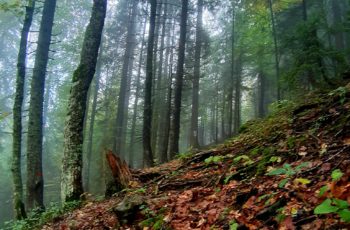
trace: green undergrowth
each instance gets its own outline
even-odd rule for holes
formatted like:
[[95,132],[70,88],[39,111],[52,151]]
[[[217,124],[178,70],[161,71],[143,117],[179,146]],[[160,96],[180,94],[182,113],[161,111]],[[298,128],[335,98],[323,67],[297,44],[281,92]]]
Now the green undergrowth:
[[52,221],[56,221],[64,217],[63,216],[63,215],[76,209],[80,207],[81,207],[82,203],[81,201],[72,201],[66,203],[62,206],[58,203],[51,203],[49,207],[43,212],[41,212],[38,210],[33,210],[33,211],[29,213],[27,218],[23,220],[16,220],[7,222],[6,221],[4,230],[30,230],[39,229],[45,224]]

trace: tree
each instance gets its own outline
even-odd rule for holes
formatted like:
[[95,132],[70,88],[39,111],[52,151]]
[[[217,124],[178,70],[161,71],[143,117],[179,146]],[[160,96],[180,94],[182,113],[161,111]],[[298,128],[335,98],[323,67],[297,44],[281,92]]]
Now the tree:
[[144,166],[148,167],[153,166],[153,155],[151,143],[152,114],[152,92],[153,70],[153,59],[155,31],[157,0],[150,0],[151,9],[150,16],[150,23],[148,39],[146,66],[145,92],[144,106],[143,129],[143,140],[144,162]]
[[195,148],[199,148],[198,137],[198,118],[199,96],[199,89],[200,69],[201,61],[202,31],[202,24],[203,4],[203,0],[198,0],[197,3],[197,13],[196,36],[195,53],[194,74],[193,78],[192,101],[192,109],[191,124],[190,141],[190,145]]
[[43,191],[44,185],[42,167],[42,153],[43,131],[43,110],[44,90],[46,71],[49,58],[49,50],[56,5],[56,0],[45,0],[44,5],[40,27],[34,67],[30,93],[30,102],[29,113],[28,128],[27,151],[27,202],[29,210],[35,207],[44,208],[43,197]]
[[129,102],[128,92],[128,88],[130,88],[130,82],[129,78],[131,77],[131,73],[129,70],[133,64],[135,44],[135,25],[137,9],[138,2],[137,0],[133,0],[131,14],[129,18],[127,29],[126,42],[126,46],[124,55],[122,68],[120,89],[119,93],[116,123],[116,140],[114,148],[114,152],[120,154],[124,154],[126,124],[127,118],[125,115],[127,114],[128,106],[125,105]]
[[20,47],[19,48],[17,63],[16,90],[16,92],[13,109],[13,145],[12,168],[14,188],[14,196],[13,200],[16,219],[22,219],[26,217],[25,209],[23,199],[23,189],[21,171],[21,164],[22,142],[22,108],[24,96],[24,85],[26,74],[26,62],[27,50],[28,36],[29,32],[32,22],[35,6],[35,0],[28,0],[26,8],[25,16],[21,33]]
[[174,157],[179,151],[179,146],[180,126],[181,104],[182,97],[183,79],[184,73],[185,51],[186,42],[187,26],[188,8],[189,0],[182,0],[181,20],[180,27],[180,35],[178,53],[177,70],[175,82],[174,95],[173,119],[171,123],[172,125],[170,141],[170,147],[169,152],[171,157]]
[[92,10],[90,21],[86,29],[81,53],[80,62],[73,75],[72,83],[69,100],[67,117],[64,134],[64,152],[62,168],[61,187],[61,198],[63,202],[79,199],[81,194],[83,193],[82,178],[82,156],[83,134],[83,125],[86,109],[86,103],[88,90],[94,75],[96,66],[99,48],[101,41],[102,34],[107,5],[107,0],[94,0]]

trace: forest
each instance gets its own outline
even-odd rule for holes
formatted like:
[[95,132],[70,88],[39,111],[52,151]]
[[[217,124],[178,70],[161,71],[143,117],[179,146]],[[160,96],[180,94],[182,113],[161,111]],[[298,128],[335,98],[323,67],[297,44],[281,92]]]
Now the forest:
[[0,229],[230,229],[350,229],[350,0],[108,0],[0,0]]

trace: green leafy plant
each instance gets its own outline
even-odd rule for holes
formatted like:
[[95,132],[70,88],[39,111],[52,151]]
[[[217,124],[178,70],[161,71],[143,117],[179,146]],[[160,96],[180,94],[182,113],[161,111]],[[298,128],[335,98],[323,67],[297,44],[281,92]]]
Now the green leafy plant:
[[[286,178],[281,181],[280,182],[278,186],[280,188],[282,188],[287,184],[291,177],[302,171],[302,169],[308,166],[309,164],[309,162],[304,162],[299,165],[293,168],[290,164],[284,164],[282,168],[277,168],[272,170],[265,175],[273,176],[280,175],[284,175],[288,178]],[[304,184],[306,184],[310,183],[310,181],[306,179],[302,178],[297,178],[296,181],[297,182]]]
[[250,165],[254,163],[254,161],[253,161],[246,155],[242,155],[240,156],[239,156],[233,159],[233,162],[236,163],[243,162],[244,167],[245,166]]
[[24,220],[20,220],[10,221],[5,223],[5,229],[22,230],[29,230],[36,229],[45,224],[57,218],[58,218],[65,213],[72,211],[80,207],[82,203],[81,201],[73,201],[65,203],[62,207],[61,205],[57,203],[53,203],[47,208],[45,212],[40,212],[40,210],[36,209],[29,213],[28,218]]
[[205,164],[209,165],[210,164],[217,164],[223,161],[224,157],[222,156],[211,156],[209,157],[204,160]]
[[231,220],[233,221],[230,221],[229,225],[230,229],[231,230],[237,230],[239,226],[237,222],[235,220]]
[[331,176],[333,181],[337,181],[341,179],[340,178],[344,175],[340,169],[337,169],[333,171],[332,172]]
[[339,215],[341,219],[345,222],[350,222],[350,213],[349,206],[348,202],[343,200],[332,198],[333,199],[328,198],[315,208],[314,211],[315,214],[324,214],[335,213]]
[[267,173],[267,175],[272,176],[277,175],[281,175],[292,176],[300,172],[301,170],[309,165],[309,162],[304,162],[294,168],[289,164],[284,164],[282,168],[278,168],[274,169]]
[[[350,211],[349,207],[350,207],[349,203],[347,201],[335,198],[332,198],[333,194],[330,194],[329,197],[320,204],[314,209],[314,213],[317,214],[324,214],[335,213],[339,215],[342,221],[346,222],[350,222]],[[333,170],[331,176],[333,181],[339,181],[344,174],[340,169],[335,169],[337,170]],[[322,197],[326,192],[330,190],[327,184],[319,190],[319,196]]]
[[329,93],[329,96],[339,96],[340,99],[339,100],[341,104],[345,104],[344,103],[346,99],[347,89],[346,87],[340,87],[336,89]]

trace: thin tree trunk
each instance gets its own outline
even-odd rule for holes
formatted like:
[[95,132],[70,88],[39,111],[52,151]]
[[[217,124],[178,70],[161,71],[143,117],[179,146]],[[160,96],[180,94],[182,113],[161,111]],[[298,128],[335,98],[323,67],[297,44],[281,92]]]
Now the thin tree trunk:
[[90,21],[86,29],[81,55],[80,63],[75,71],[73,75],[72,84],[68,107],[68,111],[64,136],[64,152],[62,168],[61,185],[61,191],[62,201],[65,202],[72,200],[77,200],[83,192],[82,179],[82,156],[83,134],[83,123],[85,115],[86,105],[87,93],[95,72],[96,65],[102,34],[106,12],[107,0],[94,0]]
[[125,143],[121,143],[126,139],[122,137],[125,136],[125,129],[123,129],[125,123],[124,121],[127,108],[125,106],[127,98],[128,78],[130,77],[129,72],[129,66],[132,62],[135,44],[134,45],[135,27],[135,23],[137,8],[138,1],[133,0],[132,10],[131,14],[129,18],[127,33],[126,40],[126,46],[123,63],[122,69],[120,89],[119,93],[118,102],[117,114],[116,125],[116,138],[115,145],[113,149],[114,152],[121,156],[125,153],[122,152],[122,146],[125,146]]
[[131,129],[130,136],[130,148],[129,146],[130,156],[129,161],[130,167],[134,167],[134,157],[135,159],[134,153],[136,130],[136,121],[137,117],[138,105],[140,94],[140,90],[141,86],[140,84],[141,72],[143,60],[144,48],[146,44],[145,40],[145,36],[147,23],[147,18],[146,16],[144,23],[142,37],[142,41],[140,50],[139,61],[138,70],[136,80],[136,89],[135,93],[133,113]]
[[[161,108],[163,107],[164,103],[164,98],[161,96],[165,94],[163,93],[165,90],[163,87],[163,75],[164,53],[165,39],[166,25],[166,21],[168,10],[168,5],[165,5],[164,8],[161,36],[160,54],[158,66],[157,92],[156,92],[155,96],[155,100],[153,116],[152,141],[152,147],[156,156],[159,161],[160,159],[160,155],[158,150],[157,147],[158,146],[160,129],[162,128],[160,124],[162,119],[161,112]],[[164,5],[168,3],[164,1]]]
[[232,127],[233,129],[233,86],[235,78],[235,32],[236,12],[235,8],[236,4],[236,1],[233,1],[232,4],[232,31],[231,36],[232,36],[231,59],[231,78],[228,96],[228,110],[229,114],[228,119],[228,132],[229,136],[232,136],[233,134]]
[[[162,125],[161,123],[162,131],[160,135],[159,146],[160,163],[161,162],[166,162],[170,159],[170,155],[168,155],[169,140],[169,136],[171,123],[171,110],[172,88],[172,76],[174,55],[175,35],[174,36],[175,30],[175,18],[173,21],[172,31],[173,35],[171,36],[169,30],[168,46],[167,44],[168,48],[166,55],[168,61],[168,55],[169,57],[170,55],[169,60],[166,64],[166,68],[168,76],[167,88],[167,92],[164,96],[166,99],[164,106],[165,109],[164,114],[165,114],[162,120]],[[171,48],[170,45],[170,41],[171,43]]]
[[29,117],[28,124],[27,153],[27,198],[28,210],[38,207],[44,210],[43,196],[44,182],[42,168],[42,154],[43,132],[43,105],[46,70],[49,57],[49,49],[51,40],[51,36],[55,12],[56,0],[45,0],[39,32],[38,42],[31,86],[30,97]]
[[103,56],[102,42],[101,42],[99,55],[96,68],[96,72],[94,78],[94,82],[93,95],[93,99],[91,107],[91,112],[89,126],[87,142],[86,154],[87,158],[86,182],[86,187],[87,191],[90,191],[90,176],[92,160],[92,154],[93,140],[94,130],[95,120],[97,108],[97,99],[98,93],[100,86],[100,80],[102,64],[102,54]]
[[157,0],[150,0],[151,7],[150,22],[149,34],[148,38],[147,59],[146,69],[145,92],[144,108],[143,129],[143,139],[144,161],[144,166],[149,167],[153,166],[153,156],[151,142],[152,115],[152,98],[153,68],[154,42],[155,24],[156,20]]
[[273,5],[272,0],[268,0],[271,19],[272,35],[273,35],[275,54],[275,67],[276,75],[277,93],[277,100],[279,100],[281,99],[280,80],[280,75],[279,58],[279,54],[276,29],[275,15],[273,11]]
[[234,107],[234,134],[238,134],[241,123],[241,81],[242,63],[242,57],[243,55],[241,50],[239,57],[237,65],[237,72],[235,84],[235,97],[234,102],[235,100]]
[[182,95],[183,82],[184,72],[185,52],[186,40],[187,28],[188,6],[189,0],[182,0],[181,20],[180,27],[180,36],[178,52],[177,72],[176,75],[174,93],[174,103],[173,114],[171,136],[172,136],[170,146],[169,152],[172,159],[179,151],[179,147],[180,125],[181,107]]
[[35,0],[28,0],[28,4],[26,8],[25,16],[23,26],[21,33],[21,37],[17,63],[16,90],[16,92],[13,109],[13,145],[12,166],[11,171],[12,169],[14,187],[13,204],[15,216],[17,220],[20,220],[26,218],[26,214],[23,199],[23,188],[21,172],[21,164],[22,142],[22,111],[24,96],[24,84],[26,76],[26,58],[27,50],[28,36],[32,22],[35,6]]
[[199,99],[199,83],[200,77],[201,57],[202,35],[202,26],[203,4],[203,0],[198,0],[197,5],[197,11],[196,34],[195,53],[194,74],[193,78],[192,101],[192,108],[190,138],[190,146],[193,148],[197,148],[199,147],[198,136],[198,121]]

